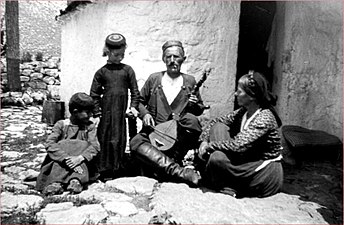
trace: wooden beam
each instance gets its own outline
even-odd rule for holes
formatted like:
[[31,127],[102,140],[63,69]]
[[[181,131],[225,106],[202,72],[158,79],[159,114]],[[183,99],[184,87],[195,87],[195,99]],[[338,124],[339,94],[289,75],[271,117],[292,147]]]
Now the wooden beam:
[[20,71],[20,61],[19,38],[19,8],[18,1],[11,0],[5,2],[5,10],[6,32],[6,44],[7,46],[6,51],[7,67],[7,71],[8,85],[9,91],[16,92],[21,92]]

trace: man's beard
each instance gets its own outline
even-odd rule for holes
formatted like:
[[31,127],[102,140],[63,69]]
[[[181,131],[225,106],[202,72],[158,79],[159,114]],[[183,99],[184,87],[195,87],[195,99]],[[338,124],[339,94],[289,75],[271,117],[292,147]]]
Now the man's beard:
[[[168,64],[168,69],[169,67],[170,71],[175,73],[178,72],[179,74],[179,64],[172,62]],[[173,70],[178,70],[176,71],[171,71]]]

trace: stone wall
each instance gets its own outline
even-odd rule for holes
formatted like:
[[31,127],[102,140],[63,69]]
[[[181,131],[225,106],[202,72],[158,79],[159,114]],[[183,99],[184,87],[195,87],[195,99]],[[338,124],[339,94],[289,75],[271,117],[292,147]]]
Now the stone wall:
[[214,69],[200,91],[206,104],[211,104],[211,109],[206,114],[216,115],[233,109],[238,38],[239,26],[240,1],[113,1],[89,4],[60,18],[62,25],[61,87],[61,96],[64,101],[68,100],[73,93],[80,91],[89,92],[92,80],[96,71],[106,63],[106,58],[102,57],[102,50],[105,38],[109,33],[120,32],[126,37],[128,45],[123,63],[131,65],[135,71],[140,87],[151,73],[167,69],[161,59],[162,53],[161,47],[166,40],[175,39],[182,41],[185,47],[187,59],[182,67],[182,71],[195,76],[199,81],[203,70],[209,63]]
[[322,130],[335,135],[342,139],[343,137],[343,124],[342,119],[343,99],[342,95],[343,85],[343,10],[342,1],[333,1],[325,2],[321,1],[319,2],[282,2],[277,4],[277,8],[275,24],[275,33],[273,33],[271,42],[274,43],[270,50],[270,57],[275,60],[275,77],[273,87],[279,98],[277,109],[285,124],[296,125],[302,126],[311,129]]
[[6,67],[6,63],[4,59],[1,62],[1,101],[2,105],[17,105],[24,106],[34,104],[42,104],[45,99],[54,99],[59,100],[60,98],[59,88],[60,84],[60,58],[54,57],[46,61],[38,61],[28,62],[20,64],[20,79],[22,88],[22,92],[9,92],[7,87],[8,81]]
[[21,52],[27,51],[33,54],[36,54],[36,52],[41,52],[48,56],[60,56],[61,52],[61,27],[59,23],[54,18],[59,15],[59,11],[66,7],[66,1],[20,1],[19,6],[20,15],[19,19],[20,33],[20,48]]
[[[20,51],[21,55],[26,52],[31,53],[34,57],[39,52],[48,57],[51,56],[55,56],[59,57],[61,53],[61,27],[55,18],[67,5],[67,1],[60,0],[56,1],[19,1],[19,24],[20,46]],[[4,17],[5,7],[5,1],[1,1],[0,8],[1,17]]]

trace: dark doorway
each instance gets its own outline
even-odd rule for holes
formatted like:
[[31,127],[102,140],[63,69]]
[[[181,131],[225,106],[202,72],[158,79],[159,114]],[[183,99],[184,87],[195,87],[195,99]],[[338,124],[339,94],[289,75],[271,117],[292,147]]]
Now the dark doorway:
[[[250,70],[252,70],[263,73],[271,84],[273,80],[273,66],[267,67],[268,55],[266,51],[266,45],[271,32],[272,23],[276,8],[276,1],[241,1],[241,10],[239,24],[239,39],[238,48],[237,71],[236,82],[239,77],[245,74]],[[237,108],[237,104],[235,104],[235,108]]]

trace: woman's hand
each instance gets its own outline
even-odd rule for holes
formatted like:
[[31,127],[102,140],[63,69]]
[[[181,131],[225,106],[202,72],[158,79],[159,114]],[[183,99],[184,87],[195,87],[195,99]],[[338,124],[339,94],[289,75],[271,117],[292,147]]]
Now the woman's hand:
[[81,155],[77,156],[71,156],[67,157],[65,161],[67,166],[71,169],[72,169],[79,165],[84,161],[84,157]]
[[207,152],[208,142],[204,141],[203,141],[200,146],[198,150],[198,155],[202,160],[203,158],[203,157]]
[[146,114],[143,118],[143,123],[145,126],[149,126],[154,127],[155,125],[154,119],[153,118],[150,114]]

